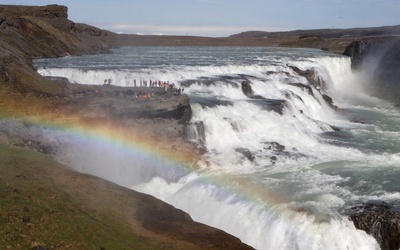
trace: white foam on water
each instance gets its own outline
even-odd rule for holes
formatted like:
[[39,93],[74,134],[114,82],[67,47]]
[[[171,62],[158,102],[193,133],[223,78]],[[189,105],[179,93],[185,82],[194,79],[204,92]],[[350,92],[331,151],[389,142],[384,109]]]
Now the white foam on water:
[[[238,237],[246,243],[258,249],[379,249],[377,242],[363,231],[357,230],[349,220],[338,212],[348,203],[360,201],[378,200],[395,201],[400,198],[393,178],[383,181],[376,177],[383,173],[389,176],[398,176],[400,159],[394,139],[391,151],[382,143],[381,148],[374,148],[374,143],[367,144],[363,139],[372,140],[381,137],[399,137],[398,130],[383,126],[380,122],[366,119],[372,114],[395,125],[400,116],[380,101],[363,93],[362,80],[351,72],[350,59],[333,55],[327,55],[320,51],[306,51],[290,50],[243,49],[238,53],[228,48],[176,48],[176,57],[170,53],[175,48],[166,48],[171,63],[149,63],[148,68],[135,61],[130,62],[136,66],[93,69],[46,67],[38,68],[41,75],[65,77],[71,81],[86,84],[102,84],[105,79],[111,79],[111,84],[122,86],[132,86],[133,81],[148,80],[170,81],[185,87],[185,91],[189,96],[212,101],[208,104],[192,101],[193,122],[203,122],[205,134],[204,146],[207,150],[203,160],[199,162],[200,170],[190,173],[169,173],[166,166],[155,166],[147,170],[134,164],[141,157],[127,152],[119,153],[87,142],[81,151],[81,142],[74,142],[59,155],[62,161],[86,172],[109,179],[119,184],[157,197],[189,213],[194,220],[222,229]],[[291,65],[303,70],[313,70],[326,85],[323,89],[315,86],[292,70]],[[242,92],[241,84],[244,80],[250,82],[254,93],[263,99],[253,99]],[[330,96],[335,104],[349,112],[337,112],[325,101],[323,95]],[[114,154],[109,157],[93,160],[100,153],[107,156],[110,151]],[[351,114],[367,122],[363,123],[350,120]],[[137,54],[145,53],[138,48],[134,48]],[[104,165],[113,166],[109,173]],[[190,59],[184,59],[184,55],[190,55]]]

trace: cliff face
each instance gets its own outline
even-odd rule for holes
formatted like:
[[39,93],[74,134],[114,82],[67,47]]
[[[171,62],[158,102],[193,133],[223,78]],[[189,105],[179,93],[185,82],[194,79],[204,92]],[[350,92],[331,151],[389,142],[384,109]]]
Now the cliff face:
[[399,94],[400,94],[399,86],[400,72],[400,38],[396,36],[394,37],[368,38],[353,41],[345,50],[344,55],[349,56],[352,60],[352,67],[353,69],[361,72],[367,76],[369,82],[365,83],[369,91],[374,95],[384,99],[398,103],[400,102]]
[[348,216],[354,223],[357,228],[365,231],[376,239],[380,245],[382,250],[398,250],[400,246],[400,212],[398,207],[395,207],[385,203],[376,203],[371,203],[363,204],[351,207],[347,211]]
[[113,33],[82,24],[77,24],[67,19],[68,15],[68,9],[64,6],[53,5],[40,7],[0,5],[0,32],[4,41],[33,58],[40,57],[47,57],[64,56],[70,54],[97,53],[107,51],[111,45],[107,42],[108,37],[113,35]]
[[352,65],[353,69],[360,70],[368,58],[374,56],[378,59],[385,53],[386,53],[387,49],[390,49],[391,45],[396,39],[395,37],[371,37],[367,38],[356,40],[349,44],[346,48],[343,54],[349,56],[352,60]]
[[[354,41],[346,49],[344,54],[352,58],[352,69],[366,76],[364,84],[365,89],[373,95],[393,102],[397,105],[400,101],[400,37],[383,37],[381,38],[367,38]],[[357,228],[365,231],[376,239],[383,250],[392,250],[399,249],[400,243],[400,215],[398,207],[392,206],[385,203],[369,203],[357,205],[348,209],[347,213],[349,217],[354,223]]]
[[34,93],[43,96],[65,96],[64,86],[55,84],[50,87],[48,82],[35,72],[31,61],[33,58],[56,57],[72,54],[94,53],[107,52],[111,47],[109,41],[114,35],[113,33],[82,24],[77,24],[67,19],[68,15],[68,9],[64,6],[53,5],[40,7],[24,6],[0,5],[0,85],[4,84],[23,93]]

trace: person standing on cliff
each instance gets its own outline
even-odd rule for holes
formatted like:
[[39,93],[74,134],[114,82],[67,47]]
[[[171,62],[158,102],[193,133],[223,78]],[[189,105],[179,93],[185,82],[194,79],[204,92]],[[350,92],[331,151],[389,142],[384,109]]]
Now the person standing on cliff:
[[164,82],[164,92],[167,92],[168,90],[168,83],[166,82]]

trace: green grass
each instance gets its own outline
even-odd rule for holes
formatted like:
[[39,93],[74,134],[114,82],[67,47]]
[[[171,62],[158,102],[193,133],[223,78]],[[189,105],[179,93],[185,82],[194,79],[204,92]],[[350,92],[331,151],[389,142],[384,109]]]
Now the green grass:
[[174,247],[161,244],[133,233],[132,229],[117,215],[111,211],[105,211],[101,209],[96,209],[81,203],[62,190],[47,174],[48,168],[57,167],[49,156],[26,149],[7,146],[0,144],[0,249],[30,249],[36,246],[45,246],[51,249],[166,249]]

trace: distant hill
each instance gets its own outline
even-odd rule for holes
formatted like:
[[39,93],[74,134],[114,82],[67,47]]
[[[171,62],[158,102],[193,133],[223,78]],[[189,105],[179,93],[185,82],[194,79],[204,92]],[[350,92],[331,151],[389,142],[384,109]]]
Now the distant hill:
[[367,28],[361,28],[339,29],[324,29],[302,30],[298,30],[279,32],[252,31],[248,31],[237,34],[231,35],[230,38],[256,37],[257,38],[276,38],[299,37],[308,37],[333,38],[355,38],[371,36],[396,36],[400,35],[400,25],[396,25],[394,26],[373,27]]
[[293,47],[314,48],[323,49],[338,53],[343,53],[345,49],[352,41],[367,37],[400,36],[400,25],[395,26],[391,26],[364,28],[340,29],[326,29],[304,30],[299,30],[280,32],[248,31],[226,37],[213,38],[209,37],[183,36],[160,36],[138,35],[117,35],[112,42],[114,45],[130,45],[171,46],[256,46]]

